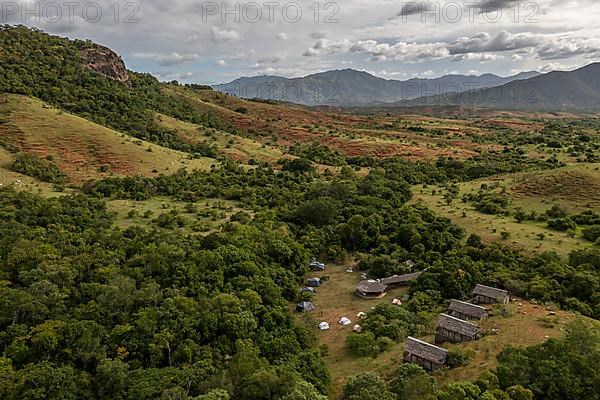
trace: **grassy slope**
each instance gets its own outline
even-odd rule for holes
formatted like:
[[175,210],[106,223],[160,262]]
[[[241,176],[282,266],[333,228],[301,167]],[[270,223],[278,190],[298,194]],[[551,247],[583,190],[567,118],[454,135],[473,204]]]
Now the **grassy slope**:
[[[208,90],[191,90],[170,85],[164,88],[165,92],[183,99],[195,110],[202,113],[211,112],[246,132],[260,143],[276,142],[278,146],[287,147],[297,142],[306,143],[319,142],[350,156],[370,155],[378,157],[400,156],[416,160],[432,160],[440,156],[451,156],[462,158],[472,155],[474,147],[485,147],[463,139],[461,129],[480,131],[478,127],[472,126],[467,120],[450,120],[443,118],[432,118],[417,116],[378,115],[374,116],[342,114],[314,110],[291,104],[269,104],[245,100]],[[423,124],[429,128],[446,129],[450,132],[449,138],[435,138],[422,135],[417,135],[403,127]],[[395,129],[383,130],[381,126],[397,123],[399,119],[403,122]],[[234,111],[242,106],[248,112],[242,113]]]
[[[459,198],[472,191],[477,191],[482,184],[500,184],[499,188],[506,187],[506,194],[511,199],[510,210],[520,206],[527,211],[535,211],[539,214],[544,212],[556,203],[574,213],[586,210],[597,210],[600,206],[600,175],[597,164],[579,164],[557,170],[515,174],[483,179],[461,184]],[[444,191],[434,186],[426,187],[417,186],[413,188],[414,195],[413,202],[423,201],[436,212],[451,219],[470,233],[476,233],[488,242],[501,240],[507,244],[531,252],[555,251],[562,255],[566,255],[573,250],[590,244],[579,237],[571,238],[566,233],[547,229],[545,222],[530,222],[518,223],[511,217],[484,214],[477,211],[471,205],[455,199],[451,205],[447,205],[443,197]],[[501,239],[501,231],[510,231],[510,237],[506,240]],[[541,234],[545,235],[544,241],[539,239]],[[432,194],[435,189],[436,195]]]
[[[35,154],[40,157],[51,155],[64,173],[68,175],[71,181],[78,182],[113,175],[121,176],[128,175],[154,176],[160,173],[175,173],[179,168],[196,169],[206,169],[216,162],[212,158],[189,160],[186,154],[149,143],[141,141],[48,106],[39,100],[15,95],[1,95],[0,107],[9,111],[7,124],[0,125],[0,138],[11,144],[21,151]],[[108,170],[104,174],[98,171],[103,165]]]
[[214,129],[206,129],[190,123],[184,122],[159,113],[156,117],[156,122],[161,126],[176,130],[179,136],[183,138],[186,142],[193,143],[207,142],[212,145],[216,145],[221,153],[233,160],[245,163],[252,159],[266,162],[272,164],[285,156],[282,150],[275,147],[261,144],[257,141]]
[[449,349],[456,348],[474,350],[474,357],[466,366],[436,373],[436,377],[441,385],[454,381],[461,380],[474,381],[482,372],[497,367],[497,356],[506,346],[529,346],[541,343],[550,338],[558,338],[563,336],[565,324],[578,317],[575,313],[563,311],[555,311],[556,316],[549,316],[549,310],[545,307],[524,301],[518,300],[508,305],[509,317],[495,316],[481,322],[480,326],[486,331],[493,329],[499,329],[498,334],[486,336],[477,341],[459,344],[449,344],[443,346]]

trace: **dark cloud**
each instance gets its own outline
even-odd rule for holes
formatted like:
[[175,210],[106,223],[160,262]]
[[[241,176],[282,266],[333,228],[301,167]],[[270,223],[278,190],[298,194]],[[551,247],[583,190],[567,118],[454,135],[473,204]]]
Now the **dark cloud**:
[[404,3],[400,12],[398,12],[396,16],[402,17],[411,15],[415,15],[420,14],[428,10],[429,3],[425,2],[408,2]]
[[514,34],[504,31],[492,37],[488,32],[482,32],[470,37],[466,37],[460,38],[448,46],[449,53],[453,55],[469,53],[498,52],[523,49],[536,46],[541,43],[541,39],[536,35],[528,33]]

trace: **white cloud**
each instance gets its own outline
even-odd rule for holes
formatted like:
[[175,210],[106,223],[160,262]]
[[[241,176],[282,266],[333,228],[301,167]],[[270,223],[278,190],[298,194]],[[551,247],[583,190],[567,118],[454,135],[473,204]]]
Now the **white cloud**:
[[240,36],[238,32],[234,30],[218,29],[220,28],[212,26],[210,30],[212,36],[212,40],[216,43],[222,43],[230,41],[239,39]]
[[163,66],[168,66],[181,65],[199,60],[200,56],[197,54],[180,54],[175,52],[168,54],[146,53],[134,53],[133,56],[139,58],[145,59],[149,59],[155,61],[158,65]]
[[538,52],[539,58],[548,60],[568,58],[579,55],[592,56],[596,56],[600,55],[600,39],[566,38],[562,38],[553,40],[541,47]]

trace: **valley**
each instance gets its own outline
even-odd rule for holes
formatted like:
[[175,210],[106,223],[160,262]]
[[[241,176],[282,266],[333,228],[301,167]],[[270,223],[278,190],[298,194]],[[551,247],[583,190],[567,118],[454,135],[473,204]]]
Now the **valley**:
[[[364,97],[348,97],[347,104],[297,104],[269,99],[244,99],[203,85],[160,81],[149,73],[129,71],[116,52],[92,42],[67,39],[24,27],[3,26],[0,30],[0,330],[0,399],[342,400],[577,400],[598,383],[600,296],[600,110],[593,109],[597,63],[573,72],[476,77],[487,87],[551,81],[542,104],[529,108],[487,104],[478,91],[473,104],[395,104],[381,100],[388,85],[406,85],[352,70],[332,71],[301,79],[336,80],[351,91],[365,84]],[[421,364],[404,362],[409,336],[434,344],[439,328],[437,320],[453,300],[476,302],[473,291],[477,284],[496,288],[511,297],[505,304],[483,303],[489,317],[476,321],[476,340],[439,343],[444,359],[440,369],[428,372]],[[360,282],[381,287],[370,301],[354,294]],[[309,278],[322,278],[314,292],[305,289]],[[381,280],[414,277],[393,287]],[[585,97],[570,98],[568,81]],[[300,302],[310,302],[315,310],[296,311]],[[311,270],[316,260],[326,264],[325,270]],[[328,322],[330,329],[320,330],[319,323]]]

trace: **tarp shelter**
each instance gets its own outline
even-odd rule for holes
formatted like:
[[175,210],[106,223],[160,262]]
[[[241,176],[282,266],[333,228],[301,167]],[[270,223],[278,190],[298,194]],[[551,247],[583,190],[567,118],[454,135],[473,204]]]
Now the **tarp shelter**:
[[363,332],[362,331],[362,327],[360,325],[356,324],[355,326],[354,324],[353,331],[357,333]]
[[307,286],[312,287],[320,287],[321,283],[320,279],[318,278],[311,278],[307,280]]
[[363,319],[367,318],[367,314],[364,312],[360,312],[357,314],[357,318]]
[[319,329],[322,330],[329,330],[330,328],[329,324],[326,322],[321,322],[319,325]]
[[303,293],[307,292],[312,293],[316,293],[315,289],[311,287],[305,287],[301,289],[300,292]]
[[296,307],[296,310],[299,312],[309,312],[314,310],[316,308],[315,307],[311,302],[303,301],[299,303],[298,303]]
[[342,317],[339,321],[340,324],[345,325],[350,325],[351,323],[351,321],[346,317]]

